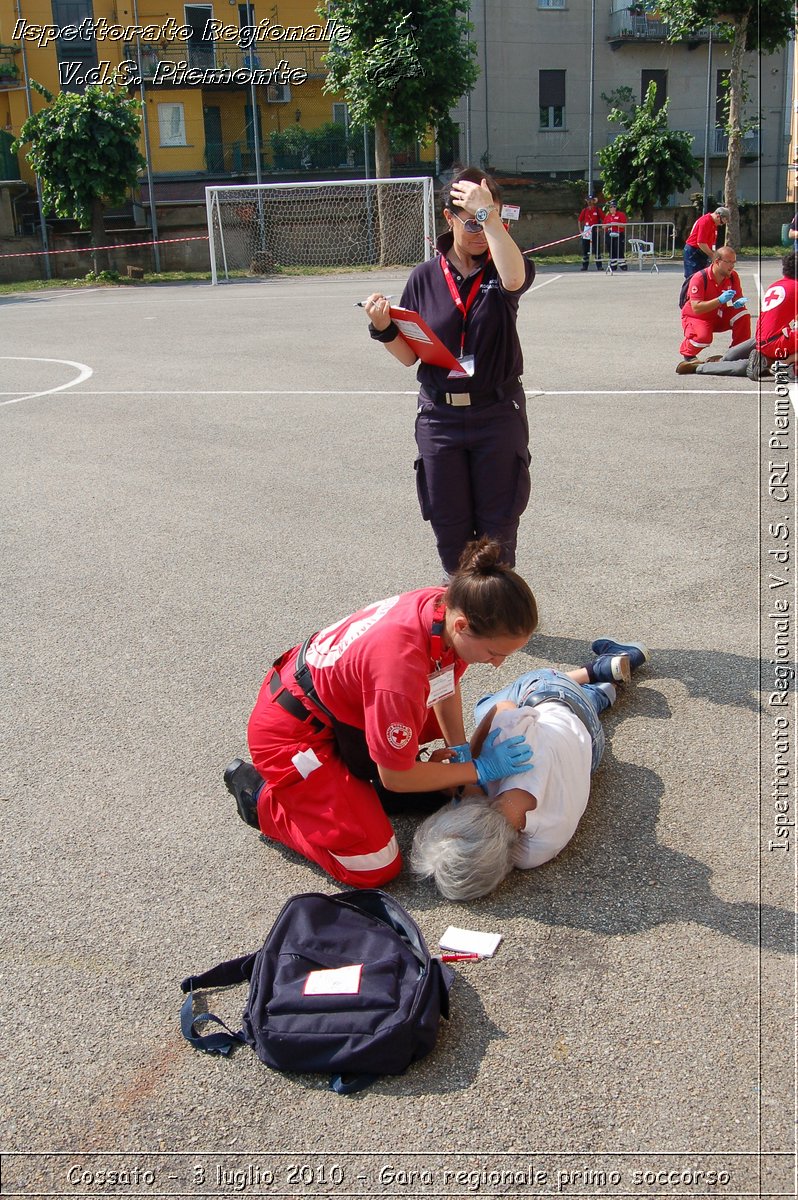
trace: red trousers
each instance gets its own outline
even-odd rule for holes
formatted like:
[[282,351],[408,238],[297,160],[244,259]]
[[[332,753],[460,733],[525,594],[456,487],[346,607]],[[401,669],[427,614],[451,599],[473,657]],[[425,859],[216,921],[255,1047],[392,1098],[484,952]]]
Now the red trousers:
[[731,346],[737,345],[751,338],[751,323],[750,314],[744,309],[736,310],[724,305],[713,312],[700,317],[682,315],[684,338],[679,351],[686,358],[697,357],[701,351],[709,347],[716,333],[732,330]]
[[[292,715],[276,701],[269,688],[273,670],[267,675],[249,722],[248,739],[253,763],[267,782],[258,795],[258,821],[263,834],[278,841],[322,866],[336,880],[355,887],[380,887],[399,873],[402,861],[395,834],[373,785],[353,775],[340,755],[331,729]],[[439,739],[442,734],[432,711],[419,739],[423,742]],[[300,688],[291,686],[291,693],[301,697]],[[284,664],[281,677],[289,678]]]

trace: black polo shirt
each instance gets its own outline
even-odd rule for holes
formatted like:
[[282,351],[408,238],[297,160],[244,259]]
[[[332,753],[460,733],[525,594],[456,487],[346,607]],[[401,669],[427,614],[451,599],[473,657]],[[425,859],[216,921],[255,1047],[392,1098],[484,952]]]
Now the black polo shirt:
[[[518,378],[523,370],[523,357],[516,329],[517,314],[520,297],[530,287],[535,275],[535,265],[525,258],[525,279],[520,290],[510,293],[503,288],[494,263],[485,256],[483,280],[467,315],[464,354],[474,356],[475,374],[471,379],[448,380],[448,370],[420,362],[417,372],[418,381],[423,386],[441,391],[458,392],[486,392]],[[460,356],[463,318],[452,297],[439,258],[435,257],[415,268],[409,277],[401,298],[401,307],[416,311],[456,357]],[[465,306],[473,286],[475,275],[465,277],[450,263],[451,274]],[[453,234],[449,230],[436,241],[439,254],[448,254],[453,244]]]

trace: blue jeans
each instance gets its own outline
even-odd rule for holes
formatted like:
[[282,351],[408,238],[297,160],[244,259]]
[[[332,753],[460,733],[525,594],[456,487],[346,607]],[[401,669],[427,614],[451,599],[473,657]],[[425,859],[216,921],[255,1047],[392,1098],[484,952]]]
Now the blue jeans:
[[693,274],[709,266],[711,261],[704,253],[696,247],[689,245],[685,245],[684,250],[684,273],[685,279],[691,278]]
[[520,707],[527,706],[533,707],[546,700],[559,700],[571,707],[584,723],[592,738],[592,771],[596,770],[602,758],[605,746],[605,737],[598,715],[611,705],[610,699],[597,684],[579,685],[562,672],[552,669],[544,668],[539,670],[526,672],[511,684],[497,692],[480,698],[475,707],[474,713],[476,723],[480,722],[492,705],[503,700],[511,701]]

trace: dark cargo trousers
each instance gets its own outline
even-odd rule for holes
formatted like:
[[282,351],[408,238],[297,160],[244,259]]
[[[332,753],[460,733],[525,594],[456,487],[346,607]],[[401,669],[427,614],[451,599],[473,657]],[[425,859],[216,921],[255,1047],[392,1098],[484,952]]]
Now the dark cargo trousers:
[[442,399],[434,402],[423,390],[419,397],[415,433],[419,453],[415,463],[417,488],[422,516],[431,523],[444,570],[452,575],[468,542],[486,534],[503,545],[505,562],[514,566],[518,526],[530,496],[529,439],[525,393],[521,384],[503,388],[502,397],[480,400],[469,407],[449,405]]

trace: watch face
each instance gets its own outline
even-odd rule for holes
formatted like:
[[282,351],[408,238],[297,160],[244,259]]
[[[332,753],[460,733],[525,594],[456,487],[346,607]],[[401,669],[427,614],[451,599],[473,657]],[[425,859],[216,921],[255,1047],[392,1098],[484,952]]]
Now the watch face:
[[475,213],[475,219],[481,223],[487,220],[489,215],[489,210],[484,207],[480,207]]

